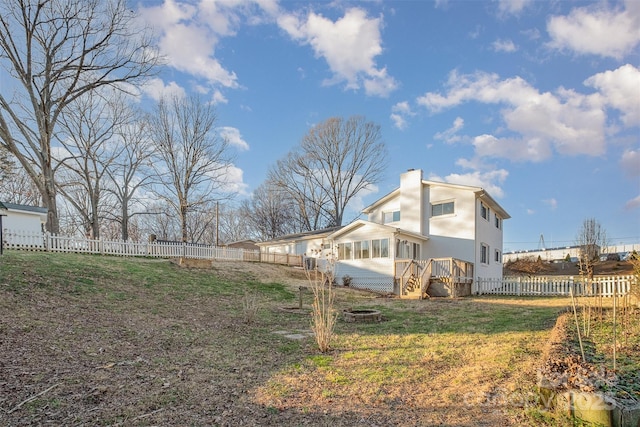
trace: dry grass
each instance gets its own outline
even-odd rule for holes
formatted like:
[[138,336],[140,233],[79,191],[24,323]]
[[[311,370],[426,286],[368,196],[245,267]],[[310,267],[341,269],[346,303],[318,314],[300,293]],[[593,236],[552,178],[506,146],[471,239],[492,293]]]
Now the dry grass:
[[[90,256],[9,252],[0,261],[0,425],[315,425],[350,426],[357,425],[412,426],[435,425],[536,425],[523,415],[535,386],[535,373],[544,344],[557,315],[568,303],[564,299],[470,298],[455,300],[407,301],[379,298],[375,294],[336,287],[335,309],[376,308],[383,312],[385,322],[370,324],[336,322],[331,352],[320,353],[312,337],[294,341],[274,332],[309,331],[312,318],[277,310],[296,302],[299,286],[307,284],[303,275],[290,269],[256,264],[215,263],[212,270],[191,269],[153,260],[112,258]],[[253,314],[254,300],[248,300],[254,294],[261,308]],[[312,303],[307,292],[304,305]],[[252,323],[245,323],[250,310]]]

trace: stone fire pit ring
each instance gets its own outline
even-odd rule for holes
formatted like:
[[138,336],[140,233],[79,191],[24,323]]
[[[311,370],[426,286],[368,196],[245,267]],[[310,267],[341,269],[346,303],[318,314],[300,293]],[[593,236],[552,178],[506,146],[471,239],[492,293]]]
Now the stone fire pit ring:
[[346,322],[378,322],[382,321],[382,314],[380,311],[373,309],[352,309],[348,310],[343,310],[343,317]]

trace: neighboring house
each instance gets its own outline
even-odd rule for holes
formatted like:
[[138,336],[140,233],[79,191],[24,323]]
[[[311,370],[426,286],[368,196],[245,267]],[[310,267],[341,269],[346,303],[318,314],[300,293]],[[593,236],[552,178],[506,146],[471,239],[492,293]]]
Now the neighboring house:
[[339,227],[333,227],[324,229],[286,235],[270,241],[260,242],[256,243],[262,252],[268,253],[283,254],[311,256],[313,255],[324,256],[331,253],[331,245],[327,237],[331,233],[341,228]]
[[260,249],[259,246],[257,246],[255,241],[250,239],[246,239],[248,240],[244,240],[228,243],[230,244],[222,245],[230,248],[248,250],[257,251]]
[[[344,276],[349,276],[353,285],[384,291],[392,291],[403,296],[409,285],[417,284],[417,296],[428,290],[433,277],[447,281],[446,277],[464,277],[468,288],[473,278],[502,278],[503,221],[511,217],[483,188],[423,180],[422,170],[410,170],[400,175],[400,187],[384,196],[362,211],[368,219],[359,219],[319,239],[306,242],[305,250],[298,250],[297,245],[289,245],[287,250],[298,255],[308,251],[308,247],[331,247],[337,260],[335,274],[336,280],[340,283]],[[274,242],[258,243],[263,248],[273,248]]]
[[46,224],[48,210],[46,208],[10,203],[6,202],[2,202],[6,209],[6,217],[3,218],[2,225],[3,229],[8,230],[12,230],[32,232],[42,232],[44,224]]

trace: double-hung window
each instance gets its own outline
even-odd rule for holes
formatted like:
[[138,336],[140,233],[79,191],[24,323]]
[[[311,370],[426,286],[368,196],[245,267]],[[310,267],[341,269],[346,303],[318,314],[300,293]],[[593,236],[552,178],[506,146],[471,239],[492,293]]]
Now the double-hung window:
[[490,208],[482,202],[481,203],[481,215],[485,220],[490,221]]
[[483,264],[489,264],[489,247],[486,243],[481,243],[481,248],[480,246],[481,251],[480,262]]

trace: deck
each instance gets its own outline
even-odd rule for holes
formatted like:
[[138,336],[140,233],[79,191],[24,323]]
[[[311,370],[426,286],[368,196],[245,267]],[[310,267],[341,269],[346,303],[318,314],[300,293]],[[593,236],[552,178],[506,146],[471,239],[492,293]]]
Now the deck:
[[473,263],[453,258],[433,258],[426,260],[412,260],[408,259],[395,261],[394,282],[395,282],[394,291],[400,298],[415,299],[424,299],[433,296],[443,296],[454,297],[471,295],[471,285],[473,281],[474,267]]

